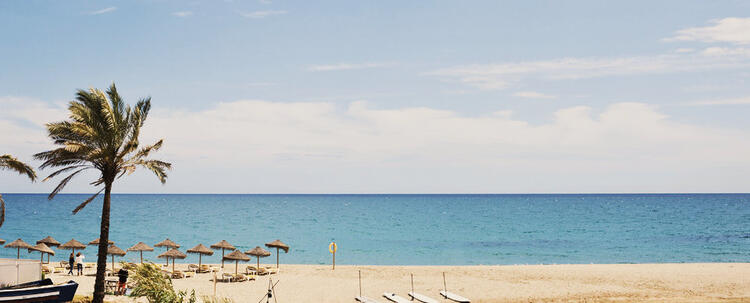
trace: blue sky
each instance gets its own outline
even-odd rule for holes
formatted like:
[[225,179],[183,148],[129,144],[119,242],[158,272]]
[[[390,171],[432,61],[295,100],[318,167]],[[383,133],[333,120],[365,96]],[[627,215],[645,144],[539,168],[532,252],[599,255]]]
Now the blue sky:
[[[64,105],[78,88],[105,87],[114,80],[131,103],[141,96],[152,96],[154,110],[145,137],[167,139],[161,157],[176,164],[170,180],[164,187],[144,173],[136,173],[115,189],[121,192],[230,192],[235,193],[360,192],[745,192],[749,190],[750,114],[750,15],[747,1],[630,1],[618,3],[595,1],[5,1],[0,5],[0,137],[5,143],[0,151],[30,161],[30,155],[50,147],[43,131],[43,123],[64,118]],[[49,182],[32,184],[6,172],[0,178],[6,192],[46,192],[54,185]],[[72,192],[90,192],[86,177],[70,187]]]

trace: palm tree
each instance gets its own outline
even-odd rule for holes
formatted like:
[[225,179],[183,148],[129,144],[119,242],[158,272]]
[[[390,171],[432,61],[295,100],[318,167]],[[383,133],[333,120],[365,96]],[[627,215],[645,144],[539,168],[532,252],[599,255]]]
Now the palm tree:
[[[36,180],[37,176],[33,168],[22,162],[10,155],[7,154],[0,156],[0,170],[8,170],[15,171],[22,175],[26,175],[30,178],[32,182]],[[0,228],[3,224],[5,219],[5,202],[0,194]]]
[[96,187],[104,186],[96,193],[75,208],[73,214],[77,213],[104,191],[102,210],[96,275],[93,303],[102,303],[104,296],[104,283],[110,219],[110,199],[113,182],[125,175],[134,172],[137,167],[142,167],[152,171],[162,183],[166,182],[167,176],[166,171],[171,169],[171,164],[163,161],[148,159],[149,154],[162,148],[163,139],[152,145],[139,148],[139,135],[150,108],[150,97],[139,100],[133,108],[125,104],[113,83],[105,93],[98,89],[82,90],[77,91],[75,100],[69,103],[70,116],[68,120],[46,124],[48,135],[59,148],[35,154],[35,158],[44,161],[40,168],[55,167],[60,169],[50,174],[44,181],[63,173],[72,172],[67,177],[63,178],[47,198],[52,199],[78,174],[87,170],[99,171],[99,178],[90,183]]

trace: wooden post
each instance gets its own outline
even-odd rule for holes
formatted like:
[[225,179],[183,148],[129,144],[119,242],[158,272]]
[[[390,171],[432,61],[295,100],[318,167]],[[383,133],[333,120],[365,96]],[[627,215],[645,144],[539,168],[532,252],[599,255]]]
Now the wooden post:
[[336,252],[334,249],[333,255],[332,253],[333,257],[332,270],[335,270],[335,256]]
[[359,280],[359,294],[360,298],[362,296],[361,291],[361,270],[358,270]]
[[[414,292],[413,278],[413,274],[410,273],[411,277],[411,288],[413,294]],[[412,295],[412,299],[413,301],[413,297]]]
[[226,249],[222,248],[222,256],[221,267],[223,270],[224,266],[224,254],[225,250]]
[[277,268],[279,268],[279,248],[277,247],[276,246],[277,250],[277,255],[276,253],[277,259]]
[[447,295],[447,286],[445,276],[445,272],[441,273],[443,274],[444,286],[444,290],[446,293]]

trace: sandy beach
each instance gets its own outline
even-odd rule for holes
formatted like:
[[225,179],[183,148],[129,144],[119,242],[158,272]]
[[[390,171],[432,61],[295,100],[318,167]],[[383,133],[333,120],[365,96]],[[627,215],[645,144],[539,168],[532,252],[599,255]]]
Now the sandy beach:
[[[381,295],[388,290],[406,298],[410,288],[410,274],[414,274],[414,287],[416,292],[441,300],[438,292],[443,288],[442,272],[446,273],[449,290],[469,298],[474,302],[750,302],[750,263],[697,263],[690,264],[513,265],[509,266],[362,266],[344,265],[332,270],[330,266],[318,265],[282,265],[278,274],[260,277],[255,281],[232,283],[217,283],[217,296],[232,299],[236,302],[258,302],[266,291],[269,277],[279,282],[275,290],[278,302],[354,302],[354,298],[358,293],[358,270],[362,273],[362,294],[382,302],[388,302]],[[175,289],[195,290],[198,295],[213,295],[212,274],[201,274],[191,278],[174,280]],[[71,279],[81,283],[77,294],[90,295],[93,291],[93,276],[72,277],[54,273],[51,278],[57,283]],[[108,296],[107,300],[117,302],[132,302],[130,298]],[[227,264],[224,271],[234,272],[234,264]],[[186,265],[177,265],[184,269]]]

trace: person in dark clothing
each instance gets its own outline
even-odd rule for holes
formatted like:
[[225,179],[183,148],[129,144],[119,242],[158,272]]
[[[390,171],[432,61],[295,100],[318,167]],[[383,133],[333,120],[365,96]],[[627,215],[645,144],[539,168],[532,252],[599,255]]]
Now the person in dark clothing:
[[119,278],[118,286],[117,291],[116,293],[121,295],[125,293],[127,282],[129,272],[125,268],[121,268],[118,272],[117,274]]
[[73,255],[72,251],[69,257],[69,269],[70,267],[69,274],[72,275],[73,275],[74,261],[75,261],[74,257],[74,253]]

